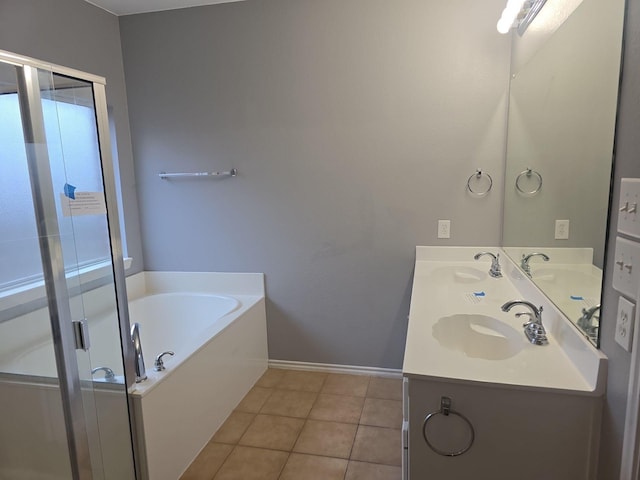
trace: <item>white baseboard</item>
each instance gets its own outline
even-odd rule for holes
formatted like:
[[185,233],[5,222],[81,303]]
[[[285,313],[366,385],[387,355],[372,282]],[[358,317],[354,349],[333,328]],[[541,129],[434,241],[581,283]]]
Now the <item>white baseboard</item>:
[[393,378],[402,378],[402,371],[399,369],[391,369],[371,367],[343,365],[316,363],[279,360],[270,360],[267,365],[271,368],[275,368],[295,370],[317,371],[318,372],[358,375],[366,375]]

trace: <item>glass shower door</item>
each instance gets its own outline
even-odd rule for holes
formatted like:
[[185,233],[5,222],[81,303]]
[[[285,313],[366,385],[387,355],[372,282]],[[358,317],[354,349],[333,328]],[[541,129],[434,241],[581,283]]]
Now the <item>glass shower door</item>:
[[[33,206],[17,87],[17,75],[15,66],[0,63],[0,84],[2,91],[0,98],[0,282],[3,286],[0,296],[0,372],[0,417],[2,424],[0,431],[0,479],[12,479],[71,478],[71,473],[63,413],[49,318],[49,306],[41,297],[45,294],[42,282],[43,272],[40,256],[35,214]],[[32,297],[25,292],[29,283],[41,284],[41,290]]]
[[0,479],[135,479],[125,376],[121,342],[129,336],[119,328],[119,311],[126,310],[126,294],[122,285],[117,288],[114,273],[122,273],[121,254],[113,254],[113,226],[109,222],[101,161],[102,145],[98,117],[106,112],[96,109],[95,96],[104,92],[92,82],[34,67],[0,63],[0,278],[0,417],[3,427],[0,433]]

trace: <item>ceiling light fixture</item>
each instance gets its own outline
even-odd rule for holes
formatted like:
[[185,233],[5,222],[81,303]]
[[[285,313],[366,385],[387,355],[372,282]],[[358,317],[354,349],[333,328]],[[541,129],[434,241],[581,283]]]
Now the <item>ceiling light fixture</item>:
[[546,0],[508,0],[507,4],[497,24],[497,28],[498,32],[505,34],[509,32],[512,28],[516,28],[519,35],[522,36],[528,27],[545,4]]

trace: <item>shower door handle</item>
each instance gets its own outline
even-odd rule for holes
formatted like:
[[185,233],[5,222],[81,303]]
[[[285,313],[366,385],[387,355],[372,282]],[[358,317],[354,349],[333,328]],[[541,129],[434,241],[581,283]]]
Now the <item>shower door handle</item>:
[[88,351],[90,347],[90,342],[88,326],[86,319],[81,320],[72,322],[73,326],[75,341],[76,350],[81,350]]

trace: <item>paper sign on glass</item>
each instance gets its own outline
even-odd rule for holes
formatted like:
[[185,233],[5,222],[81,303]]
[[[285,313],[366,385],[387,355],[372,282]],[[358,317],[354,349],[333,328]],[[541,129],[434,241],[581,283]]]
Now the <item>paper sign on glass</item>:
[[106,214],[106,207],[105,198],[103,192],[84,192],[74,191],[74,199],[70,198],[64,193],[60,194],[63,215],[66,217],[82,215],[95,215]]

